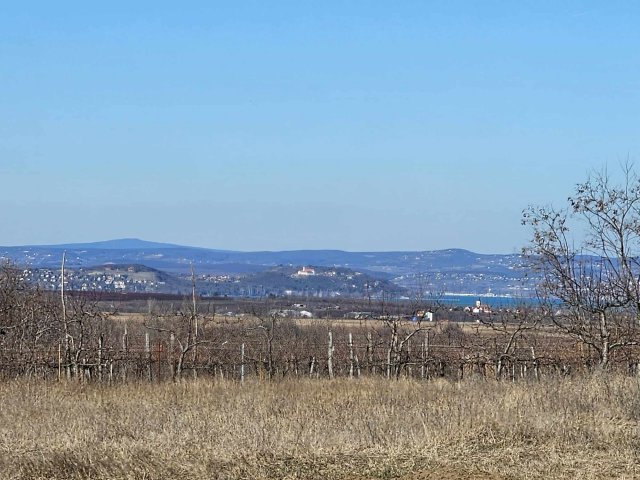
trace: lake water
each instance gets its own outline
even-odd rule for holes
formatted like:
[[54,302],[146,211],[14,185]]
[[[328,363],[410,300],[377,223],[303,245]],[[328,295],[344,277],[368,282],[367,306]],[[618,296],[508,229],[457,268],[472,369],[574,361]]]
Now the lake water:
[[467,306],[471,307],[475,306],[476,301],[479,300],[484,304],[491,306],[493,308],[503,308],[516,307],[520,305],[527,305],[538,304],[538,299],[534,297],[520,298],[522,297],[512,297],[472,295],[443,295],[429,300],[453,307],[459,307],[463,308]]

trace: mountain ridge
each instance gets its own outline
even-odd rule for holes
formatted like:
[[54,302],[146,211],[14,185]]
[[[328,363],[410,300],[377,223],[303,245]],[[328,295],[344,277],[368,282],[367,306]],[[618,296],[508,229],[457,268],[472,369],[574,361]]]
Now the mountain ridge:
[[[0,248],[16,248],[21,247],[61,249],[104,249],[108,250],[131,249],[139,249],[178,248],[185,248],[185,246],[170,243],[158,242],[142,240],[138,238],[128,237],[101,241],[55,244],[48,244],[40,245],[36,244],[20,246],[4,247]],[[186,247],[189,248],[200,248],[198,247]]]
[[79,249],[131,250],[146,249],[161,249],[165,248],[174,249],[193,249],[220,252],[247,254],[298,253],[321,252],[355,254],[382,254],[431,253],[468,253],[476,255],[513,255],[515,254],[492,253],[482,253],[462,248],[451,248],[431,250],[367,250],[321,249],[307,249],[309,248],[274,250],[241,250],[219,249],[162,242],[149,241],[133,237],[124,237],[114,239],[85,242],[51,244],[1,245],[0,249],[35,248],[66,249],[74,250]]
[[388,279],[398,286],[412,290],[421,290],[427,285],[430,291],[477,293],[488,292],[505,295],[520,294],[523,290],[522,284],[526,276],[523,267],[526,259],[520,254],[482,254],[463,249],[449,249],[429,251],[351,252],[339,250],[302,250],[246,252],[210,249],[152,242],[136,239],[117,239],[103,242],[36,246],[0,247],[0,260],[8,261],[24,267],[58,269],[62,258],[62,251],[66,251],[66,265],[70,268],[80,268],[111,263],[122,265],[143,265],[169,273],[186,274],[193,268],[197,273],[215,275],[221,274],[248,275],[280,266],[293,267],[311,266],[316,267],[346,268]]

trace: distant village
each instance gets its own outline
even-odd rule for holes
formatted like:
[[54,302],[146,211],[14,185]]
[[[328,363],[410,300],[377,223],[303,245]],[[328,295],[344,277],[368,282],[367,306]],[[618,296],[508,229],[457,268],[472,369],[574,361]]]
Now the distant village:
[[[111,270],[107,269],[98,271],[86,270],[69,270],[65,272],[64,281],[65,288],[76,291],[118,292],[155,293],[162,291],[166,282],[155,279],[153,275],[144,274],[147,272],[136,272],[134,267],[129,267],[125,270]],[[20,278],[45,290],[60,290],[62,286],[62,276],[60,270],[44,269],[24,269]]]
[[[64,277],[64,287],[72,291],[107,293],[168,293],[179,294],[190,293],[195,279],[197,294],[204,297],[223,296],[252,297],[277,296],[302,296],[322,298],[351,297],[361,297],[369,293],[372,298],[376,298],[384,291],[398,290],[398,286],[346,269],[317,268],[306,266],[293,270],[286,266],[246,275],[215,274],[200,274],[193,277],[189,274],[171,274],[139,265],[104,265],[96,267],[66,269]],[[56,291],[62,288],[61,269],[40,268],[38,269],[23,269],[20,278],[46,291]]]

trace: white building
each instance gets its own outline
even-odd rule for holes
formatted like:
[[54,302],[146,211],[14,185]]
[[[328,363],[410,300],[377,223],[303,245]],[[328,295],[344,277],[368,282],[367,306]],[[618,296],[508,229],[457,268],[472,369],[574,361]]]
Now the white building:
[[308,267],[304,267],[296,273],[299,276],[314,276],[315,274],[315,270],[312,268]]

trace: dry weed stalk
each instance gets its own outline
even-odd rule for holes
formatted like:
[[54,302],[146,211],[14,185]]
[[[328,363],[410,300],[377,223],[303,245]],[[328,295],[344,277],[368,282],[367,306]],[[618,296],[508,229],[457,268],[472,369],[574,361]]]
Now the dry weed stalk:
[[401,380],[391,383],[383,379],[247,382],[242,386],[235,382],[199,380],[193,382],[152,384],[142,382],[106,387],[94,384],[54,383],[21,380],[3,384],[0,393],[0,478],[104,479],[227,478],[355,478],[410,478],[418,472],[458,472],[458,478],[474,474],[494,478],[633,478],[638,472],[638,421],[640,417],[640,387],[636,378],[603,374],[589,377],[547,379],[538,383],[479,381],[452,382],[444,380],[428,382]]

